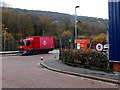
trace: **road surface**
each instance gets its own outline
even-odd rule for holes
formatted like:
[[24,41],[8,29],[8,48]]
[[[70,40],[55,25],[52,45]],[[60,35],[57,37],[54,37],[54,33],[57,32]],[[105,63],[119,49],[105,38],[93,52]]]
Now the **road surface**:
[[55,57],[57,56],[58,58],[58,52],[56,51],[54,52],[49,53],[51,54],[41,54],[37,55],[23,56],[17,55],[19,56],[3,56],[2,59],[2,87],[5,88],[118,88],[118,86],[114,84],[107,83],[99,81],[93,80],[88,79],[80,77],[69,75],[55,72],[48,70],[39,66],[38,63],[43,62],[41,59],[42,56],[44,59],[45,60],[49,60],[56,59]]

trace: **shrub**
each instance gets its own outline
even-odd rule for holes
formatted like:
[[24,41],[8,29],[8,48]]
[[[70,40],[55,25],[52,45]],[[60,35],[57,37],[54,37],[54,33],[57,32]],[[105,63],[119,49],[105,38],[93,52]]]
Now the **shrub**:
[[62,62],[71,66],[80,67],[90,69],[105,71],[112,71],[111,67],[109,68],[107,68],[108,61],[107,58],[107,54],[105,53],[99,53],[95,51],[87,50],[83,50],[69,49],[61,49],[60,52],[59,58]]

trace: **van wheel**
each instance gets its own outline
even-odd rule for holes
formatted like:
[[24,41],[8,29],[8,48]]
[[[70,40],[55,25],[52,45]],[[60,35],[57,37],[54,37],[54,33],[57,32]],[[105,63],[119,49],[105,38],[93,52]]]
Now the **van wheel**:
[[46,54],[50,53],[48,52],[50,51],[46,51]]
[[50,52],[48,51],[44,51],[44,54],[48,54]]
[[38,52],[33,50],[33,54],[36,55],[38,54]]
[[34,50],[32,48],[29,52],[30,55],[34,54]]

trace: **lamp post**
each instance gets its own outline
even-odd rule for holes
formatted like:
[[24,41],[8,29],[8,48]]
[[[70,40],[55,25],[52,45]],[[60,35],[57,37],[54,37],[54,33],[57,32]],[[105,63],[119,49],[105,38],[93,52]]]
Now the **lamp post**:
[[75,39],[77,39],[77,8],[79,8],[79,6],[76,6],[75,9]]
[[[106,35],[107,39],[106,40],[106,44],[108,45],[107,54],[107,68],[109,68],[110,67],[109,62],[109,46],[110,48],[109,43],[109,36],[108,29],[109,31],[108,25],[108,23],[107,25],[104,21],[103,23],[105,26],[107,30]],[[101,21],[98,21],[99,24]],[[101,44],[103,41],[102,39]],[[104,36],[103,40],[105,38]]]
[[5,28],[4,33],[4,50],[5,52],[6,42],[6,32],[7,28]]
[[45,36],[45,31],[43,29],[43,36]]

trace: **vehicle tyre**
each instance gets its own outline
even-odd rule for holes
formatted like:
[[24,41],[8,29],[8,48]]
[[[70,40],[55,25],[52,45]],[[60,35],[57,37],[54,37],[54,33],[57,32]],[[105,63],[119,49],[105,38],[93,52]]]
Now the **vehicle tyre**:
[[30,49],[28,53],[29,54],[31,55],[34,54],[34,50],[32,49]]
[[47,54],[50,52],[48,51],[44,52]]
[[38,52],[34,50],[33,49],[33,54],[36,55],[38,54]]

